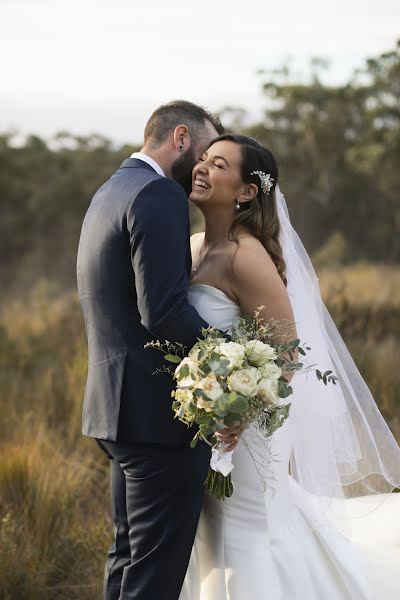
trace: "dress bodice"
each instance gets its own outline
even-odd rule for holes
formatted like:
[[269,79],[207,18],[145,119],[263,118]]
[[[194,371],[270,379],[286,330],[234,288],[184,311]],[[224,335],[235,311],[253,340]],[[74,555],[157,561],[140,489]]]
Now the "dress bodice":
[[189,302],[195,307],[197,311],[204,320],[212,326],[224,331],[230,330],[235,321],[240,315],[240,307],[220,289],[206,284],[193,284],[189,287],[188,296]]

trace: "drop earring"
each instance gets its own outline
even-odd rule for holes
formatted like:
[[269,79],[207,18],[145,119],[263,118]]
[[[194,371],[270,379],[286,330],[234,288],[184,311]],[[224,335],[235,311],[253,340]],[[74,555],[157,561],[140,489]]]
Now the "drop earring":
[[237,202],[236,209],[239,210],[240,208],[240,203],[238,199]]

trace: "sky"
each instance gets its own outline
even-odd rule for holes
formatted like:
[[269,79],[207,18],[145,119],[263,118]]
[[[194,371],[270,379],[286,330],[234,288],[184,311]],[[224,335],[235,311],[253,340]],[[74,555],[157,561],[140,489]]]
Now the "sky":
[[311,56],[329,58],[331,68],[322,78],[328,83],[342,83],[348,80],[354,68],[362,66],[365,59],[393,48],[400,35],[400,0],[338,0],[331,2],[320,0],[240,0],[68,0],[0,0],[0,132],[15,129],[24,134],[33,132],[46,138],[63,129],[81,135],[100,133],[119,143],[140,143],[147,118],[159,104],[175,98],[184,98],[201,104],[214,111],[228,105],[241,106],[249,112],[249,119],[257,119],[265,108],[258,69],[276,69],[290,59],[294,71],[305,78]]

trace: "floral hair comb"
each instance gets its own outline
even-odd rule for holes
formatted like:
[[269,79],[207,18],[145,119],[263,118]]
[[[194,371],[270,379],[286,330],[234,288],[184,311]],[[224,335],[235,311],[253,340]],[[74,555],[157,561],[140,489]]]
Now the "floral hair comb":
[[252,175],[258,175],[260,179],[261,183],[261,187],[264,193],[268,195],[273,185],[274,180],[269,173],[265,173],[262,171],[257,170],[259,171],[254,171],[249,174]]

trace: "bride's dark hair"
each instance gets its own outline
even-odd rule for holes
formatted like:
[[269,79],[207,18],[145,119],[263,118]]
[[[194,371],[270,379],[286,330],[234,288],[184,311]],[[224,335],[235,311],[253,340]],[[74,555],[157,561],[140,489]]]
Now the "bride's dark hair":
[[[243,183],[255,183],[258,187],[258,194],[253,200],[240,204],[240,208],[235,216],[228,235],[229,239],[238,242],[238,230],[245,228],[260,241],[267,251],[274,263],[281,278],[286,286],[287,282],[285,274],[286,266],[279,241],[280,225],[276,207],[275,188],[278,181],[278,168],[276,160],[271,151],[264,147],[251,137],[242,135],[224,134],[213,140],[210,145],[218,141],[230,141],[241,146],[241,176]],[[267,174],[269,173],[274,182],[268,195],[263,192],[259,176],[251,173],[255,171],[262,171]]]

